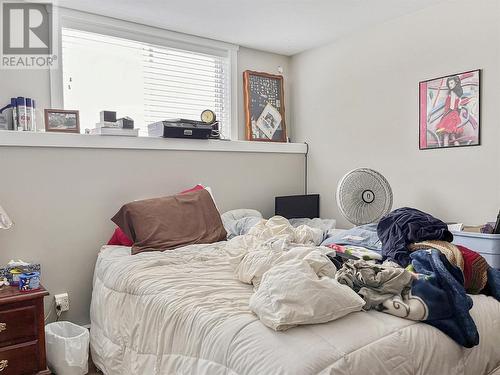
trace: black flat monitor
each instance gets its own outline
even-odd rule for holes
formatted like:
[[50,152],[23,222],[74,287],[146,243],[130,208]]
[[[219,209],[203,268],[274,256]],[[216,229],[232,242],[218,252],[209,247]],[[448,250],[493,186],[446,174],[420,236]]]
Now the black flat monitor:
[[319,198],[319,194],[309,194],[307,195],[298,195],[275,197],[275,215],[283,216],[288,219],[297,218],[318,218],[320,213]]

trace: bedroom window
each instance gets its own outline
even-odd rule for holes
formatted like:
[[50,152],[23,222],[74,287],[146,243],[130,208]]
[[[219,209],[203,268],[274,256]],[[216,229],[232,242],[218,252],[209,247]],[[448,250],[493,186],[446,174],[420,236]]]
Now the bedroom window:
[[171,118],[182,118],[198,120],[202,111],[206,109],[214,110],[219,121],[222,136],[231,139],[231,58],[229,53],[207,53],[178,47],[180,43],[172,43],[175,47],[92,32],[75,28],[61,27],[63,104],[65,109],[76,109],[80,111],[81,133],[87,128],[93,128],[99,120],[99,113],[103,110],[116,111],[118,117],[128,116],[134,119],[135,127],[140,129],[140,135],[147,135],[147,125],[160,120]]

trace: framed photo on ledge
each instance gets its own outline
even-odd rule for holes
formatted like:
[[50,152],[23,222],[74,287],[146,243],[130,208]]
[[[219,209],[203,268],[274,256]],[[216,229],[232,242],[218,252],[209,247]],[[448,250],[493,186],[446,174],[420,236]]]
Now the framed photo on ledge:
[[253,141],[282,142],[287,142],[285,118],[283,76],[257,72],[247,70],[243,74],[244,98],[244,107],[246,119],[246,139]]
[[481,90],[480,69],[451,75],[420,82],[419,87],[419,146],[420,150],[480,145],[480,94]]
[[79,111],[75,110],[45,109],[45,128],[46,132],[55,132],[76,133],[80,133],[79,118]]

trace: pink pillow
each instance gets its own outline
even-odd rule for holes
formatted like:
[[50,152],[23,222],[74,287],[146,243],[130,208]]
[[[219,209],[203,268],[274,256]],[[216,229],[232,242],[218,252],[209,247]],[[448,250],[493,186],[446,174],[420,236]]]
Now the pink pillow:
[[[106,245],[125,246],[129,247],[133,245],[133,241],[128,238],[122,230],[118,227],[117,227],[114,232],[111,238]],[[205,187],[201,185],[197,184],[199,185],[196,185],[192,188],[183,191],[178,194],[184,194],[201,190],[205,189]]]
[[197,184],[199,185],[197,185],[190,189],[186,190],[183,191],[178,194],[184,194],[197,191],[205,189],[205,187],[201,185]]
[[133,245],[133,241],[130,240],[121,229],[117,227],[114,232],[111,238],[108,242],[107,245],[125,246],[129,247]]

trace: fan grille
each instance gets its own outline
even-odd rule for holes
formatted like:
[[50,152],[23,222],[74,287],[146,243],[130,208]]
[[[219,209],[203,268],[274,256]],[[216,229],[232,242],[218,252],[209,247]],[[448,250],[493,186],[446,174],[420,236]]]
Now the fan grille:
[[375,222],[390,211],[392,207],[393,198],[392,191],[388,182],[381,174],[374,170],[366,168],[360,168],[349,172],[340,180],[337,191],[337,202],[342,215],[350,222],[356,225],[361,225]]

